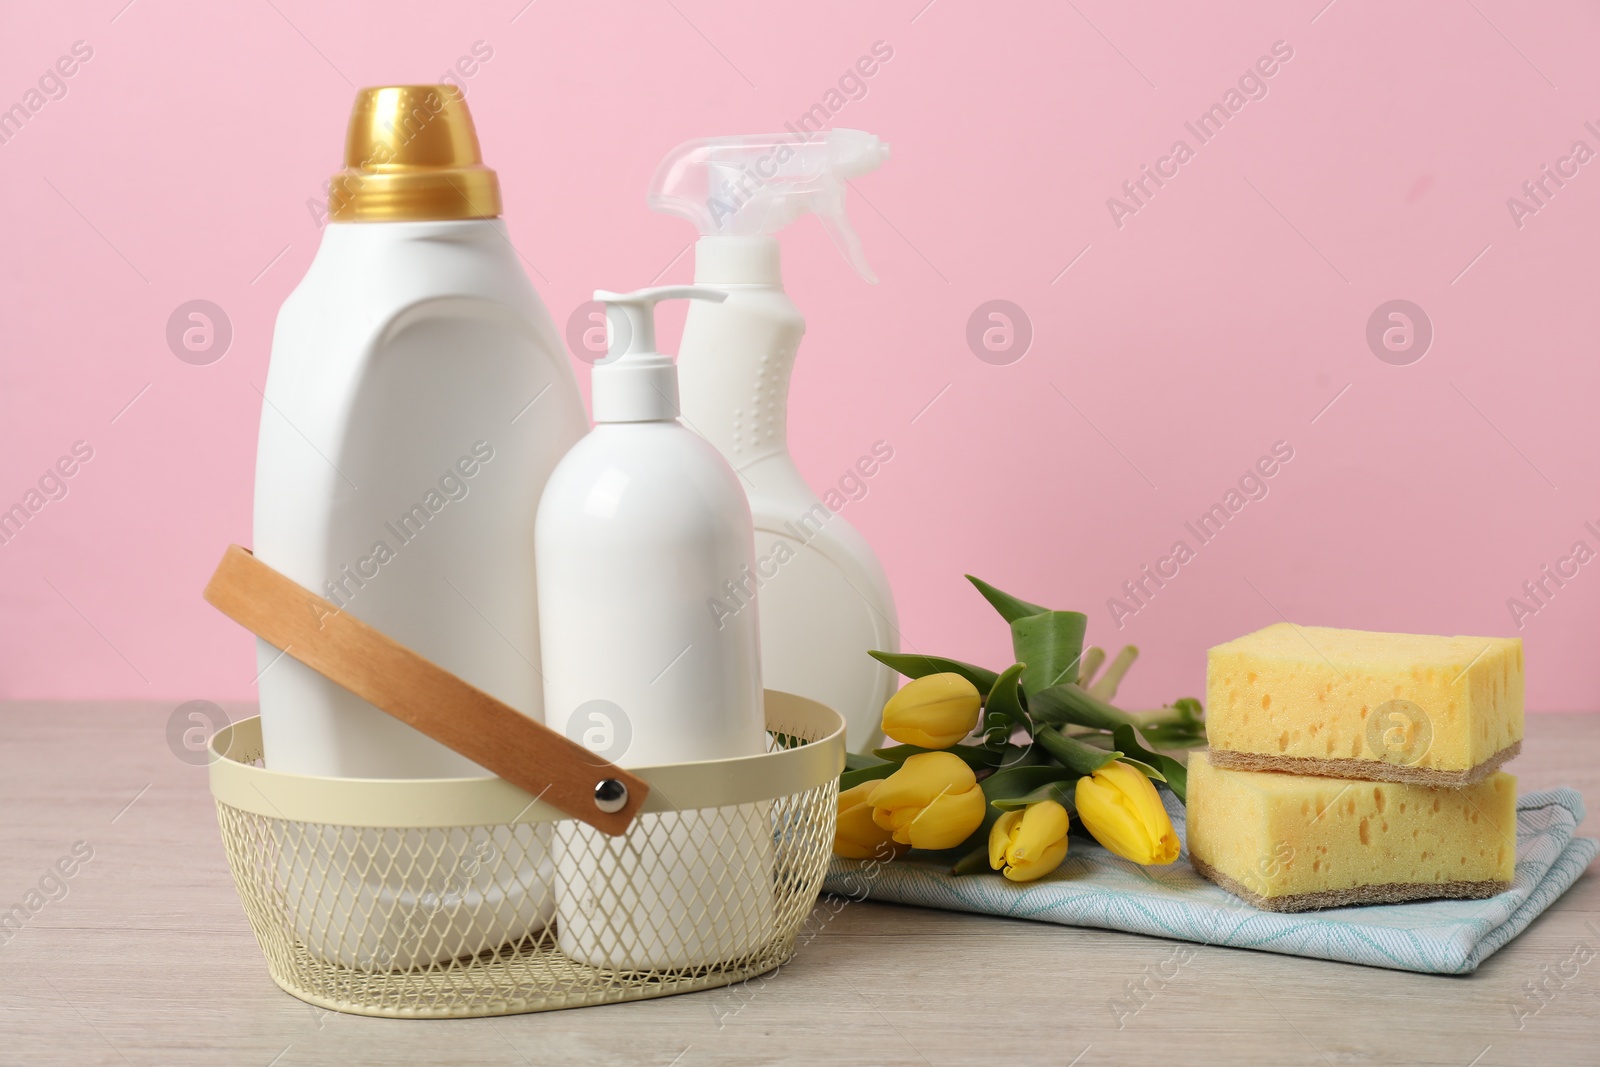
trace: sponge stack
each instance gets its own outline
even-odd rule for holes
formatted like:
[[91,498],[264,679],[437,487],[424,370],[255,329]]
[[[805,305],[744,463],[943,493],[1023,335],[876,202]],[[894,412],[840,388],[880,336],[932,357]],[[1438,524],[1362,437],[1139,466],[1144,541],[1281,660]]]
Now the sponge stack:
[[1259,907],[1282,911],[1432,898],[1489,896],[1509,889],[1515,865],[1515,779],[1497,769],[1519,751],[1523,733],[1523,660],[1519,639],[1439,637],[1297,627],[1285,622],[1213,648],[1209,653],[1207,721],[1211,752],[1190,759],[1187,846],[1199,873]]

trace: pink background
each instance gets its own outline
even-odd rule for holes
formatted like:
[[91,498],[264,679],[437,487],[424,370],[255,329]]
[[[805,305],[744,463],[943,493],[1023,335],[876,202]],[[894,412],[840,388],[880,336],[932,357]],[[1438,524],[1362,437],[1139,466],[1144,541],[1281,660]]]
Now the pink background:
[[[884,135],[895,157],[852,194],[852,214],[882,285],[861,282],[809,219],[786,235],[786,280],[810,324],[790,399],[796,459],[820,490],[883,439],[896,453],[844,513],[877,546],[896,589],[907,648],[1008,663],[1005,630],[960,577],[969,570],[1029,599],[1089,612],[1091,639],[1145,650],[1124,694],[1137,706],[1202,691],[1205,647],[1277,620],[1378,629],[1524,636],[1532,709],[1595,709],[1599,687],[1600,562],[1586,565],[1519,629],[1506,602],[1580,540],[1600,550],[1600,455],[1592,425],[1600,376],[1592,319],[1600,162],[1589,163],[1519,228],[1506,201],[1600,125],[1599,13],[1582,2],[1365,5],[1346,0],[1134,7],[1102,0],[1057,4],[660,2],[491,4],[105,3],[0,6],[0,107],[19,100],[80,39],[94,54],[0,151],[1,508],[18,501],[57,458],[84,439],[95,456],[0,554],[0,698],[250,699],[254,665],[247,637],[200,600],[199,589],[228,541],[248,542],[255,438],[273,316],[312,258],[320,233],[306,205],[335,167],[355,86],[434,80],[481,40],[494,54],[465,84],[489,163],[500,171],[511,230],[559,327],[592,289],[688,279],[687,226],[645,209],[644,186],[661,155],[688,137],[780,129],[823,98],[877,40],[894,53],[831,121]],[[1280,439],[1295,457],[1118,632],[1106,602],[1176,540]],[[225,358],[204,367],[179,361],[164,340],[172,309],[197,297],[224,307],[235,333]],[[1397,297],[1422,306],[1436,335],[1420,362],[1390,366],[1367,346],[1368,316]],[[994,298],[1021,306],[1034,331],[1027,354],[1005,366],[980,361],[965,340],[973,309]],[[1185,129],[1280,40],[1294,54],[1206,145]],[[1119,229],[1106,202],[1182,137],[1196,154]]]

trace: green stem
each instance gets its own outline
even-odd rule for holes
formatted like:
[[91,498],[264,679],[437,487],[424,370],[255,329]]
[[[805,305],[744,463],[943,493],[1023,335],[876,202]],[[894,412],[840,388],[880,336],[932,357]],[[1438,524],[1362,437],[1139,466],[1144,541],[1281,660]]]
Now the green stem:
[[1138,725],[1134,717],[1105,701],[1094,696],[1077,684],[1068,683],[1050,687],[1029,695],[1029,711],[1035,720],[1054,725],[1073,724],[1109,730],[1121,725]]
[[1190,720],[1186,716],[1171,707],[1130,713],[1131,723],[1141,729],[1146,727],[1157,726],[1176,726],[1189,724]]
[[1131,713],[1130,717],[1134,725],[1142,729],[1148,726],[1172,726],[1185,727],[1202,736],[1204,731],[1203,714],[1198,701],[1192,698],[1185,698],[1163,708]]
[[1092,695],[1107,702],[1114,699],[1118,687],[1139,653],[1137,647],[1128,644],[1122,648],[1106,669],[1104,675],[1087,688]]
[[952,876],[960,876],[990,871],[987,842],[986,842],[965,855],[951,867],[950,872]]

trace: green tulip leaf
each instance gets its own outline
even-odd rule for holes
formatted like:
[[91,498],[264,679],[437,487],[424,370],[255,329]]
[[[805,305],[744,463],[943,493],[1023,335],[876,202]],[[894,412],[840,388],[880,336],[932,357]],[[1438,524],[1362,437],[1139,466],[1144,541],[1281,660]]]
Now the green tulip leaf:
[[1031,804],[1049,800],[1057,802],[1075,814],[1075,804],[1072,798],[1075,790],[1062,780],[1044,785],[1022,796],[998,798],[990,802],[992,807],[1001,811],[1024,809]]
[[840,775],[839,788],[842,792],[866,782],[887,778],[891,774],[900,768],[900,764],[885,761],[877,764],[855,769],[848,769]]
[[1076,682],[1079,663],[1082,657],[1087,618],[1082,612],[1050,611],[1013,620],[1011,626],[1014,655],[1017,660],[1028,665],[1022,676],[1021,683],[1024,690],[1030,695],[1054,686]]
[[984,719],[982,723],[985,748],[994,756],[991,765],[998,762],[1018,725],[1028,730],[1030,725],[1024,710],[1017,680],[1026,666],[1020,663],[1014,664],[998,676],[993,686],[986,695]]
[[1140,732],[1148,743],[1164,749],[1176,749],[1191,748],[1206,744],[1206,735],[1203,728],[1178,725],[1139,726]]
[[1123,753],[1119,758],[1120,762],[1133,766],[1148,778],[1154,781],[1166,782],[1167,778],[1156,766]]
[[1121,756],[1119,751],[1105,751],[1064,735],[1053,726],[1041,726],[1034,733],[1034,740],[1066,768],[1080,776],[1091,774],[1096,770],[1109,764]]
[[992,804],[997,800],[1003,800],[1027,795],[1042,787],[1054,783],[1075,781],[1081,775],[1066,768],[1054,765],[1037,765],[1009,768],[998,771],[980,784],[986,799]]
[[969,574],[965,576],[1008,623],[1030,616],[1048,613],[1049,609],[1014,597]]
[[1010,717],[1002,713],[985,711],[982,724],[983,747],[997,758],[1011,745],[1010,739],[1016,727]]
[[863,769],[881,764],[883,760],[875,756],[846,752],[845,757],[845,770],[849,771]]
[[1012,727],[1008,719],[1003,716],[986,714],[982,725],[983,746],[996,760],[1010,742]]
[[1026,663],[1018,662],[1009,667],[999,675],[988,693],[985,707],[992,713],[1006,716],[1014,725],[1029,728],[1031,723],[1023,707],[1021,694],[1019,690],[1019,680],[1027,671]]
[[896,768],[911,756],[937,751],[944,751],[956,756],[975,770],[992,769],[996,764],[998,754],[980,746],[966,745],[956,745],[946,749],[929,749],[911,745],[899,745],[892,747],[874,750],[875,755],[894,764]]
[[872,650],[869,655],[906,677],[913,679],[940,673],[955,673],[965,678],[975,686],[982,695],[988,693],[998,677],[997,673],[983,667],[948,658],[914,654],[894,653]]
[[1030,738],[1030,743],[1022,745],[1009,742],[1000,753],[995,765],[1000,771],[1019,767],[1047,765],[1050,761],[1048,754],[1039,746],[1032,743]]
[[1120,726],[1113,733],[1119,748],[1131,753],[1140,760],[1159,768],[1164,781],[1181,802],[1186,803],[1187,769],[1185,764],[1173,758],[1151,751],[1140,742],[1138,733],[1132,726]]
[[1029,690],[1029,711],[1037,721],[1055,725],[1070,724],[1110,730],[1120,725],[1131,724],[1133,720],[1129,714],[1094,696],[1075,682],[1069,682],[1038,690]]

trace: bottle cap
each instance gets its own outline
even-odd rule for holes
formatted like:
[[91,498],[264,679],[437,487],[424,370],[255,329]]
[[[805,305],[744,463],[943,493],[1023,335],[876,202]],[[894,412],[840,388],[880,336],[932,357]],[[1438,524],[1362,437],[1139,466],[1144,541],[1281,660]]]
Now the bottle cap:
[[460,90],[448,84],[368,87],[357,94],[347,134],[344,169],[333,177],[329,192],[329,220],[341,222],[447,220],[497,217],[502,209],[496,172],[484,166],[472,118]]

